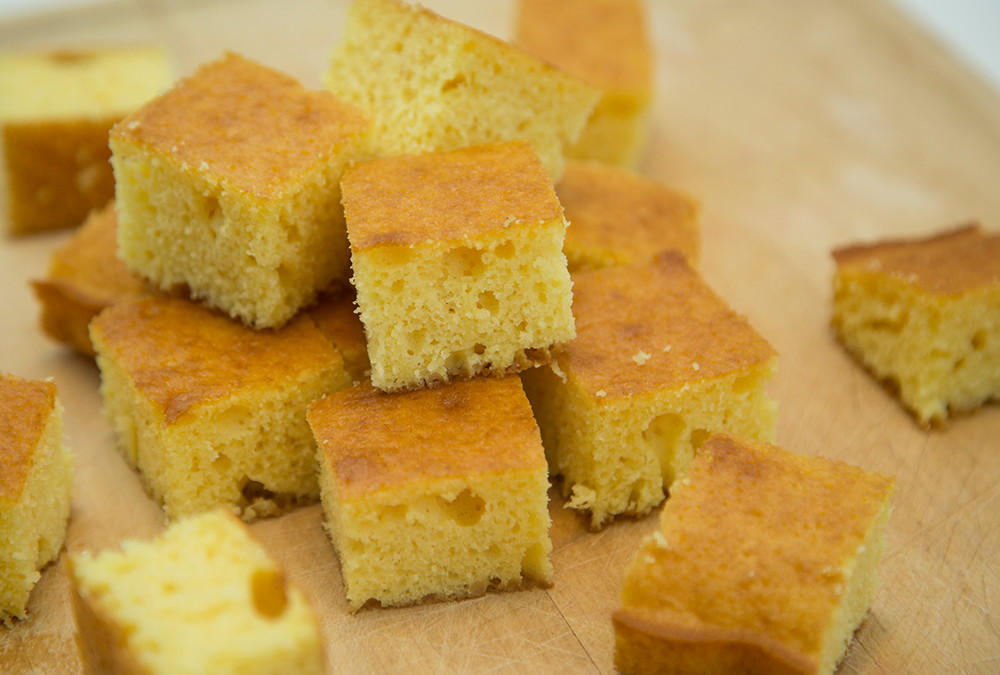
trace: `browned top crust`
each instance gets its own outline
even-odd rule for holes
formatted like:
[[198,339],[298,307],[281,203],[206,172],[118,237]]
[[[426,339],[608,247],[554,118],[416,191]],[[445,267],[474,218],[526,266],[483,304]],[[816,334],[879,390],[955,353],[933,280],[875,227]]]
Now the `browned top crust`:
[[167,425],[177,422],[189,411],[201,405],[249,391],[274,389],[311,371],[342,367],[341,357],[308,316],[300,315],[280,329],[256,331],[193,302],[179,298],[150,297],[119,303],[105,310],[91,322],[91,337],[98,352],[113,360],[129,376],[136,387],[162,414]]
[[383,158],[357,165],[346,171],[341,186],[349,239],[353,251],[386,245],[409,246],[438,241],[462,240],[514,225],[544,224],[562,218],[562,210],[547,172],[531,145],[521,140],[463,148],[458,150]]
[[46,279],[38,283],[58,284],[63,292],[77,298],[80,302],[89,306],[105,307],[126,298],[139,296],[151,292],[146,282],[132,272],[117,256],[117,213],[113,201],[103,209],[92,212],[82,226],[61,246],[53,252]]
[[329,92],[307,90],[293,78],[232,53],[226,53],[222,59],[201,66],[196,72],[115,125],[111,132],[111,140],[139,144],[156,153],[167,156],[204,174],[206,179],[264,198],[275,198],[365,130],[370,123],[359,109],[336,100]]
[[518,376],[483,378],[453,383],[439,388],[389,394],[379,392],[366,383],[329,395],[309,407],[308,419],[316,438],[332,468],[339,495],[343,499],[358,499],[375,492],[430,480],[537,469],[545,464],[540,435]]
[[583,256],[589,251],[612,251],[618,263],[639,262],[662,250],[673,249],[680,251],[692,266],[697,265],[700,246],[700,233],[698,222],[699,205],[694,199],[627,170],[595,162],[567,160],[564,175],[555,188],[570,226],[567,230],[565,247],[568,258],[572,249]]
[[849,572],[843,565],[857,555],[871,527],[892,496],[894,479],[829,459],[794,454],[772,445],[717,435],[705,442],[690,465],[685,480],[674,484],[660,521],[660,536],[644,544],[626,580],[623,592],[623,607],[614,618],[666,640],[685,642],[741,642],[755,645],[801,672],[814,672],[820,663],[822,640],[833,620],[833,610],[842,602]]
[[608,268],[574,274],[574,313],[578,336],[558,359],[560,366],[599,402],[673,389],[699,381],[747,370],[764,364],[775,357],[775,351],[748,323],[745,318],[728,308],[687,264],[680,253],[668,250],[644,264]]
[[917,238],[886,240],[870,244],[857,244],[836,249],[832,252],[840,272],[860,268],[870,273],[883,274],[903,280],[931,294],[955,294],[1000,284],[1000,235],[985,233],[978,223],[972,223],[925,237]]
[[645,25],[643,8],[639,0],[520,0],[516,26],[516,44],[530,53],[603,90],[626,91],[647,94],[651,87],[652,51]]
[[35,450],[49,417],[54,409],[57,391],[55,383],[45,381],[30,380],[7,374],[0,374],[0,499],[13,502],[18,500],[30,470],[34,462]]

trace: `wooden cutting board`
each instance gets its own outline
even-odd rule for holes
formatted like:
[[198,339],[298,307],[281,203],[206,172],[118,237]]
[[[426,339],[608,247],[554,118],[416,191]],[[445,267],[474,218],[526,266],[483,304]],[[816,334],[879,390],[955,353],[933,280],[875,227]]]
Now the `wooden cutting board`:
[[[1000,229],[1000,96],[887,3],[868,0],[830,2],[653,0],[649,15],[657,50],[657,97],[643,173],[699,196],[703,203],[703,273],[711,285],[779,349],[781,367],[771,391],[779,403],[778,443],[791,450],[839,458],[899,478],[878,598],[843,662],[841,672],[1000,673],[1000,406],[991,405],[940,430],[925,432],[837,346],[828,329],[832,276],[831,247],[856,240],[926,232],[973,218]],[[335,556],[322,530],[318,505],[254,525],[253,531],[310,597],[320,615],[332,672],[612,672],[613,641],[610,613],[616,607],[624,566],[656,517],[619,522],[594,534],[552,493],[555,586],[547,590],[498,594],[463,602],[348,614]],[[231,48],[318,86],[330,49],[342,32],[345,2],[132,0],[0,23],[3,49],[155,40],[170,46],[181,74]],[[49,254],[66,234],[0,241],[0,369],[28,377],[54,377],[66,408],[66,436],[78,459],[68,550],[114,547],[123,537],[151,537],[163,527],[161,514],[120,458],[100,410],[97,368],[40,335],[36,307],[25,281],[43,274]],[[31,619],[0,633],[0,672],[78,672],[63,560],[46,570],[30,601]],[[510,35],[511,7],[507,2],[428,1],[439,12],[502,36]]]

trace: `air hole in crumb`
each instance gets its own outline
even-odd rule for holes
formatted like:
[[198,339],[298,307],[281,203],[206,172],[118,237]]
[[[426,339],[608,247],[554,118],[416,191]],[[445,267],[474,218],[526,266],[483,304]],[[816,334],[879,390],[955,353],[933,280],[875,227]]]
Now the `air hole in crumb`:
[[972,348],[975,350],[981,350],[985,347],[986,341],[986,336],[984,331],[980,330],[975,333],[972,338],[971,341]]
[[704,429],[694,429],[691,434],[691,445],[696,452],[704,442],[711,436],[711,432]]
[[546,284],[542,282],[535,282],[535,294],[538,301],[543,305],[547,303],[547,293],[548,289]]
[[502,259],[510,259],[514,257],[516,250],[513,242],[507,241],[495,248],[494,251],[495,256]]
[[278,618],[285,610],[288,603],[284,576],[279,570],[269,569],[257,569],[251,577],[251,594],[254,607],[258,614],[268,618]]
[[392,283],[391,288],[392,293],[397,294],[401,293],[405,287],[405,281],[402,279],[398,279]]
[[213,197],[206,197],[204,205],[204,211],[206,218],[210,220],[214,219],[219,212],[220,208],[218,200]]
[[489,291],[482,291],[478,297],[478,306],[488,311],[492,314],[496,314],[499,308],[499,303],[495,294]]
[[232,465],[232,460],[226,455],[221,453],[213,459],[211,463],[211,468],[218,471],[224,471]]
[[959,370],[965,365],[966,359],[963,357],[955,361],[953,368],[953,370],[957,372]]
[[484,354],[486,349],[485,345],[480,343],[476,343],[473,350],[475,354],[480,355]]
[[755,376],[751,375],[747,375],[736,379],[733,384],[733,394],[742,394],[748,392],[754,388],[757,380]]
[[483,266],[481,254],[478,250],[468,247],[461,246],[449,251],[446,255],[445,263],[458,275],[472,276],[481,273]]
[[456,496],[454,500],[449,501],[439,497],[438,500],[444,512],[455,522],[464,527],[472,526],[478,523],[485,511],[485,501],[466,488]]
[[466,76],[460,72],[459,74],[444,82],[441,88],[442,93],[450,91],[466,84],[467,80]]
[[266,500],[270,500],[275,498],[275,493],[267,489],[261,482],[246,478],[241,490],[241,495],[249,504],[259,499]]

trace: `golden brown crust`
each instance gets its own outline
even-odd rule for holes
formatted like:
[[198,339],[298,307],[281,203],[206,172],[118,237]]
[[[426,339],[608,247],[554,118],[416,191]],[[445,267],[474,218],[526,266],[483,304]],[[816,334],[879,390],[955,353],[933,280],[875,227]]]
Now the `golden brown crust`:
[[46,279],[32,281],[31,284],[42,306],[41,321],[43,330],[54,339],[67,343],[83,354],[93,356],[88,330],[89,321],[106,307],[126,299],[145,295],[151,292],[146,282],[129,270],[117,256],[117,216],[113,202],[98,211],[92,212],[82,227],[52,254]]
[[850,570],[844,566],[858,554],[874,521],[884,509],[894,489],[894,479],[835,461],[790,453],[773,446],[717,434],[702,445],[684,480],[674,485],[660,521],[659,543],[644,544],[627,576],[622,598],[625,612],[617,618],[658,639],[681,643],[734,641],[791,666],[810,664],[813,671],[819,666],[824,637],[842,600]]
[[427,480],[523,470],[537,470],[544,460],[539,433],[518,377],[510,376],[505,378],[483,378],[455,383],[439,388],[392,394],[382,394],[366,383],[329,395],[311,406],[308,413],[309,423],[332,468],[341,499],[356,499],[380,490]]
[[15,501],[19,498],[34,461],[36,447],[54,408],[56,399],[56,385],[51,382],[24,379],[13,375],[0,374],[0,499]]
[[228,52],[222,59],[202,66],[194,74],[115,125],[111,132],[111,141],[138,144],[159,155],[166,156],[203,174],[208,179],[262,198],[278,197],[302,176],[310,172],[351,139],[362,133],[369,123],[360,110],[337,100],[328,92],[307,90],[293,78]]
[[870,244],[858,244],[834,249],[833,256],[840,272],[860,268],[870,273],[883,274],[917,286],[926,292],[934,294],[956,294],[1000,283],[1000,234],[985,233],[978,223],[971,223],[950,230],[918,238],[886,240]]
[[626,91],[648,96],[651,87],[652,51],[645,25],[643,8],[638,0],[519,0],[515,43],[526,51],[603,90]]
[[543,224],[562,217],[562,210],[545,168],[530,145],[522,141],[482,145],[453,151],[384,158],[360,164],[346,171],[342,183],[343,202],[352,251],[386,245],[409,246],[431,242],[464,240],[514,225]]
[[680,251],[694,268],[698,264],[700,244],[700,230],[698,223],[699,204],[694,199],[627,170],[595,162],[567,160],[565,171],[555,189],[570,225],[567,229],[565,251],[572,267],[575,259],[585,266],[590,258],[603,257],[610,251],[615,263],[635,263],[640,262],[663,250],[672,249]]
[[9,226],[11,235],[16,235],[78,226],[92,209],[101,207],[114,197],[114,180],[109,160],[108,131],[120,116],[101,119],[84,119],[73,121],[7,122],[3,126],[8,194]]
[[673,388],[763,365],[775,357],[774,349],[753,330],[745,318],[727,307],[688,265],[680,253],[668,250],[643,265],[613,267],[574,275],[574,315],[576,319],[577,337],[559,360],[591,396],[604,392],[598,400],[603,401]]
[[166,425],[177,421],[191,409],[208,402],[224,398],[236,391],[273,387],[281,381],[294,378],[309,370],[329,368],[332,362],[340,362],[340,356],[307,315],[300,315],[280,329],[256,331],[192,302],[178,298],[148,297],[119,303],[103,311],[91,324],[91,338],[106,356],[115,360],[130,377],[136,388],[163,414]]

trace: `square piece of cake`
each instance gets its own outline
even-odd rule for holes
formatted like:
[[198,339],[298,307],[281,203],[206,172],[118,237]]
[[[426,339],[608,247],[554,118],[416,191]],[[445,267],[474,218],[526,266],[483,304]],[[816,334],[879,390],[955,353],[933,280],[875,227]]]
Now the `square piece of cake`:
[[274,514],[303,501],[315,500],[319,493],[316,475],[315,444],[306,421],[306,406],[324,395],[351,383],[339,354],[307,315],[299,316],[280,330],[256,331],[194,303],[180,298],[151,297],[117,303],[92,320],[90,331],[101,374],[101,389],[105,411],[127,462],[139,471],[146,486],[171,519],[224,506],[248,520]]
[[91,209],[103,207],[114,195],[114,180],[109,159],[108,135],[111,126],[171,84],[174,75],[166,52],[161,47],[127,47],[0,54],[0,111],[5,163],[8,231],[15,235],[79,226]]
[[648,111],[652,97],[653,52],[646,24],[642,0],[518,0],[515,44],[600,90],[601,96],[578,140],[567,148],[566,156],[623,166],[634,166],[641,157],[647,134]]
[[198,69],[194,74],[115,125],[110,135],[119,219],[120,255],[128,265],[163,290],[186,284],[193,296],[256,328],[280,326],[315,298],[317,292],[348,277],[348,251],[338,184],[345,165],[364,156],[368,121],[358,109],[335,100],[328,92],[308,91],[292,78],[231,53]]
[[645,515],[664,499],[664,492],[684,470],[699,445],[713,432],[725,431],[762,440],[773,439],[776,408],[764,389],[775,370],[776,354],[770,345],[740,316],[719,299],[676,251],[669,251],[642,265],[613,267],[574,275],[574,306],[578,336],[550,365],[523,372],[522,378],[540,428],[552,475],[563,475],[563,494],[570,497],[567,507],[590,512],[591,524],[595,529],[617,514]]
[[705,442],[661,512],[659,529],[644,540],[626,572],[621,607],[612,615],[616,636],[615,667],[633,675],[647,673],[721,673],[726,672],[831,674],[870,607],[877,583],[877,565],[883,552],[895,480],[836,461],[794,454],[774,446],[718,435]]
[[984,232],[977,223],[927,237],[896,240],[839,248],[833,252],[837,267],[835,275],[832,324],[838,340],[876,377],[891,384],[905,407],[911,411],[920,424],[943,423],[950,413],[971,411],[987,401],[1000,399],[1000,234]]
[[89,335],[89,323],[102,310],[118,302],[147,295],[153,291],[143,279],[130,270],[117,256],[117,213],[112,202],[102,209],[92,212],[84,224],[64,243],[52,253],[46,278],[30,282],[41,307],[40,323],[44,332],[54,339],[67,344],[84,355],[95,356]]
[[120,551],[110,550],[94,555],[84,553],[71,556],[69,565],[74,614],[79,633],[78,642],[85,666],[95,673],[147,673],[152,675],[216,673],[236,675],[297,673],[321,675],[324,671],[323,647],[316,617],[303,596],[242,523],[228,513],[216,511],[175,522],[153,542],[125,541]]
[[16,618],[25,618],[30,593],[41,576],[39,570],[57,557],[63,544],[69,515],[73,479],[72,458],[63,441],[62,412],[54,382],[27,380],[12,375],[0,374],[0,571],[0,623],[9,624]]
[[337,96],[362,108],[374,118],[373,141],[377,155],[384,156],[453,150],[461,147],[519,139],[530,141],[554,181],[562,174],[564,148],[577,139],[599,96],[597,90],[545,62],[491,36],[399,0],[354,0],[349,10],[343,40],[334,52],[331,65],[324,79],[325,86]]
[[386,158],[360,164],[346,171],[342,186],[358,306],[367,337],[372,383],[381,390],[411,389],[485,372],[503,374],[548,361],[549,353],[574,337],[571,283],[562,249],[567,225],[551,182],[530,145],[517,141],[421,155]]
[[365,383],[330,395],[310,407],[308,418],[319,445],[322,498],[328,532],[338,554],[348,602],[353,611],[374,600],[384,606],[408,605],[426,599],[456,599],[479,595],[489,588],[512,588],[530,582],[548,585],[551,581],[547,468],[537,427],[517,376],[498,379],[478,379],[429,390],[384,395]]
[[694,269],[698,266],[700,248],[699,205],[696,200],[628,170],[595,162],[569,160],[562,178],[555,188],[569,224],[564,248],[570,272],[619,265],[645,262],[661,251],[673,249],[679,251]]

